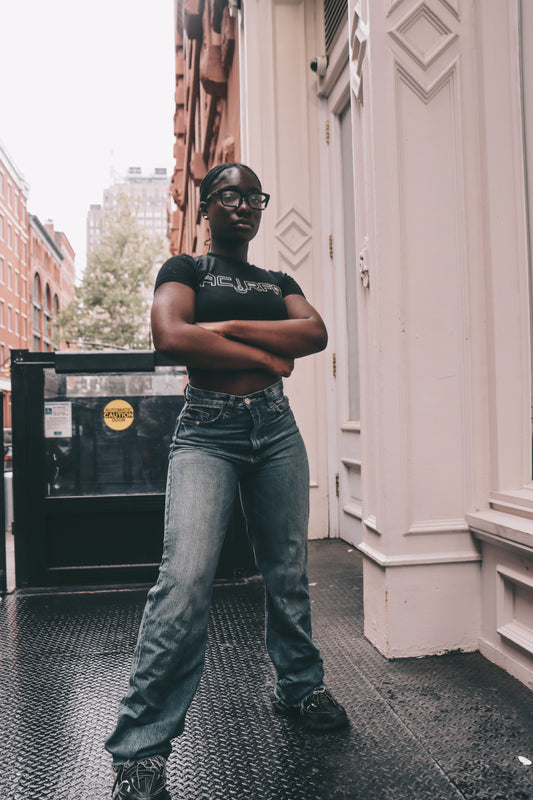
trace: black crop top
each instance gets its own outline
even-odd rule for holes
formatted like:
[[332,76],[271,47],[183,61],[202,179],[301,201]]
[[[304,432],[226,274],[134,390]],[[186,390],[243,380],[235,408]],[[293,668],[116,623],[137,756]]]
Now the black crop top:
[[303,295],[302,289],[292,277],[282,272],[262,269],[247,263],[212,254],[199,256],[177,255],[167,260],[161,268],[156,278],[155,289],[165,282],[178,282],[190,287],[196,292],[195,322],[213,322],[233,319],[250,320],[270,320],[287,319],[288,315],[283,298],[291,294]]

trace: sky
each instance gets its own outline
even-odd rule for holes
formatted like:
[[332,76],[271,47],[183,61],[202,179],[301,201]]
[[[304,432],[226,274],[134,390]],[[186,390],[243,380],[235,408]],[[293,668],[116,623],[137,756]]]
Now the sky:
[[172,169],[174,96],[174,70],[173,0],[0,0],[0,140],[29,185],[28,210],[43,222],[53,219],[55,229],[66,233],[75,251],[78,277],[85,266],[86,252],[86,220],[90,204],[101,203],[104,189],[131,166],[140,166],[145,174],[153,172],[155,167],[167,167],[170,176]]

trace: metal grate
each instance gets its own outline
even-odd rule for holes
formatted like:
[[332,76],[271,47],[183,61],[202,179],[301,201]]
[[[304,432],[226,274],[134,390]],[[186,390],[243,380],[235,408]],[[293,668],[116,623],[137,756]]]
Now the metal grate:
[[347,17],[348,5],[347,0],[324,0],[324,14],[325,34],[326,54],[330,53],[337,34]]
[[[533,796],[533,768],[521,765],[519,754],[531,758],[533,735],[533,692],[476,653],[451,653],[439,657],[386,661],[364,637],[362,563],[354,549],[336,539],[310,543],[310,571],[314,637],[324,654],[328,685],[346,707],[352,724],[348,729],[321,735],[301,729],[297,722],[276,716],[271,709],[272,667],[264,645],[264,586],[259,579],[215,585],[209,627],[209,639],[204,676],[188,715],[184,734],[175,741],[168,768],[169,791],[175,800],[488,800],[530,800]],[[113,777],[103,742],[115,725],[118,702],[127,687],[131,659],[147,590],[50,594],[14,593],[0,601],[0,800],[110,800]]]

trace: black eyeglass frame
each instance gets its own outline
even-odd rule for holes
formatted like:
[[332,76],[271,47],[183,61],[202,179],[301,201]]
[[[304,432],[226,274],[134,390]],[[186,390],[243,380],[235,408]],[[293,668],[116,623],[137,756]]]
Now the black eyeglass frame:
[[[255,190],[250,190],[244,194],[240,190],[227,187],[216,190],[209,194],[205,201],[205,206],[214,196],[220,196],[220,201],[222,205],[228,208],[239,208],[245,198],[248,205],[254,210],[263,211],[267,208],[270,197],[270,194]],[[226,192],[231,192],[240,196],[239,201],[237,205],[225,203],[223,202],[221,195]],[[261,208],[253,206],[250,202],[250,195],[258,195],[264,198],[265,205]]]

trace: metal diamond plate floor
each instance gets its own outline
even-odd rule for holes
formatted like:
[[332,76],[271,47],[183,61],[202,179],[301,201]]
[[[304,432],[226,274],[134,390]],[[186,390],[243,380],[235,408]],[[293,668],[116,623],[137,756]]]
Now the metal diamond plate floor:
[[[325,735],[305,733],[294,723],[274,715],[269,704],[272,674],[263,639],[263,589],[261,581],[215,586],[206,669],[183,736],[177,742],[168,764],[169,787],[175,800],[427,800],[530,800],[533,796],[533,766],[522,765],[519,755],[533,760],[533,693],[477,654],[452,654],[440,657],[386,662],[362,635],[362,566],[358,554],[341,541],[323,541],[310,544],[310,572],[315,637],[325,657],[328,685],[346,706],[352,722],[349,730]],[[78,593],[51,595],[9,595],[0,602],[0,800],[104,800],[110,796],[112,773],[102,742],[113,727],[118,702],[126,687],[130,661],[146,591],[122,591],[107,593]]]

